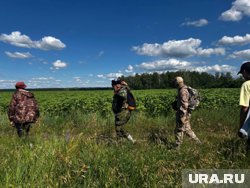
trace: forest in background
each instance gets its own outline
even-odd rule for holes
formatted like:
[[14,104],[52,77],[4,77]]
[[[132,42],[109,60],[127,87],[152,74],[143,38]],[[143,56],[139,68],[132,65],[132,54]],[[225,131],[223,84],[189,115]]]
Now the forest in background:
[[205,72],[187,71],[179,71],[177,72],[171,72],[159,73],[155,72],[152,74],[146,73],[140,74],[136,74],[132,76],[129,76],[125,77],[123,76],[119,79],[124,80],[128,83],[131,88],[136,89],[158,89],[173,88],[173,81],[176,76],[181,76],[183,77],[186,84],[196,88],[239,88],[243,82],[244,81],[242,77],[240,77],[234,78],[229,72],[227,73],[216,73],[213,75]]

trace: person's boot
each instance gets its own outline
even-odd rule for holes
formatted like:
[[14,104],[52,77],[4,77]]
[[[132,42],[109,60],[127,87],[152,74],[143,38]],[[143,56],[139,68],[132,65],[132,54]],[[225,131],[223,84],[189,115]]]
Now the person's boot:
[[18,129],[17,132],[18,136],[21,137],[22,137],[23,133],[22,129]]
[[128,135],[127,138],[128,140],[132,141],[133,144],[137,141],[133,139],[131,135]]
[[178,151],[180,151],[180,144],[176,143],[173,143],[171,149]]

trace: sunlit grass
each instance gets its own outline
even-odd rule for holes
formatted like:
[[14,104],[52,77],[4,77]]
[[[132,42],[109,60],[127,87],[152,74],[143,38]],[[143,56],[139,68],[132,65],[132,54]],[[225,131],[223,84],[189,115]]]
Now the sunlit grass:
[[192,116],[192,126],[194,131],[201,140],[203,144],[198,146],[188,138],[184,136],[184,142],[179,152],[171,149],[171,144],[174,140],[175,117],[173,111],[165,117],[161,116],[153,118],[141,113],[135,112],[126,127],[129,133],[138,141],[135,145],[126,140],[118,143],[115,138],[114,123],[113,115],[105,118],[97,114],[82,114],[78,112],[73,113],[66,116],[50,116],[43,114],[37,124],[32,127],[29,137],[18,138],[14,128],[10,126],[5,113],[1,114],[0,141],[0,161],[1,165],[0,172],[0,187],[181,187],[181,175],[182,169],[216,168],[221,168],[225,169],[230,168],[250,168],[249,160],[245,153],[245,146],[244,141],[237,138],[236,133],[238,122],[238,111],[231,109],[220,109],[215,111],[207,110],[203,110],[195,111]]

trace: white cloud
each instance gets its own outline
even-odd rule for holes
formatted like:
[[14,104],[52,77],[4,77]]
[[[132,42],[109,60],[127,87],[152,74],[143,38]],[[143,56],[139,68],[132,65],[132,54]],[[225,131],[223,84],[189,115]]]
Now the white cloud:
[[35,41],[34,43],[36,48],[43,50],[57,50],[62,49],[66,47],[67,46],[60,41],[60,40],[50,36],[45,36],[47,37],[43,37],[40,41]]
[[197,51],[197,55],[204,56],[208,57],[209,56],[212,54],[219,55],[225,55],[225,49],[223,48],[217,48],[211,49],[213,48],[204,49],[198,48]]
[[147,71],[166,71],[183,69],[187,69],[191,64],[190,62],[184,61],[180,61],[176,59],[171,59],[167,60],[160,60],[152,62],[144,62],[139,65],[137,65],[137,67]]
[[79,77],[74,77],[73,79],[77,82],[81,82],[81,78]]
[[20,59],[26,59],[32,57],[32,55],[28,52],[23,53],[21,52],[14,52],[14,53],[6,51],[5,53],[8,57]]
[[238,57],[243,58],[247,60],[250,60],[250,49],[246,49],[248,50],[236,51],[232,53],[234,54],[230,57],[234,57],[234,58]]
[[133,72],[133,66],[131,65],[129,65],[125,71],[125,72],[129,73]]
[[213,73],[217,72],[224,73],[230,72],[232,73],[236,73],[237,69],[236,67],[228,65],[215,65],[211,66],[200,66],[191,68],[191,71],[204,72]]
[[113,79],[117,79],[117,78],[122,76],[123,74],[119,72],[117,73],[110,73],[106,75],[106,78]]
[[62,81],[54,78],[55,77],[39,77],[35,78],[30,79],[32,80],[27,81],[27,84],[26,84],[28,88],[49,88],[58,87],[62,87],[61,85]]
[[224,21],[238,21],[242,19],[244,15],[245,16],[250,16],[250,1],[248,0],[237,0],[232,3],[232,7],[228,10],[224,12],[221,14],[220,19]]
[[116,73],[112,73],[106,74],[97,75],[98,78],[109,79],[109,80],[116,79],[124,75],[120,72]]
[[60,61],[62,60],[58,60],[52,63],[53,67],[53,69],[59,69],[67,67],[67,63],[65,62]]
[[3,88],[10,88],[14,89],[15,87],[15,83],[18,81],[14,80],[0,80],[0,87]]
[[136,66],[146,72],[160,72],[160,73],[168,71],[173,72],[171,71],[185,70],[201,72],[215,73],[216,72],[222,72],[226,73],[227,72],[236,73],[237,69],[238,68],[228,65],[222,65],[202,66],[195,66],[199,63],[190,62],[186,61],[182,61],[175,59],[171,59],[167,60],[162,60],[150,62],[145,62],[138,65]]
[[208,24],[208,21],[205,19],[198,19],[200,20],[191,21],[187,21],[181,24],[183,26],[191,26],[198,27],[202,27]]
[[239,36],[237,35],[233,37],[224,36],[219,40],[219,44],[226,45],[242,45],[249,44],[250,42],[250,34],[246,34],[245,36]]
[[104,78],[106,76],[102,75],[97,75],[98,78]]
[[1,34],[0,37],[0,41],[13,45],[18,47],[29,48],[34,48],[44,50],[58,50],[62,49],[66,47],[66,45],[59,40],[51,36],[46,36],[41,39],[42,40],[37,41],[33,41],[26,35],[22,35],[21,32],[17,31],[16,31],[14,32],[13,32],[9,35],[5,34]]
[[140,55],[157,56],[183,58],[192,56],[197,55],[205,56],[209,56],[213,54],[218,55],[224,55],[225,51],[223,48],[217,48],[213,49],[209,48],[210,49],[204,49],[200,48],[201,40],[192,38],[188,38],[190,39],[175,41],[177,40],[171,40],[162,44],[154,43],[156,44],[151,44],[145,43],[141,46],[136,46],[131,49],[135,51]]

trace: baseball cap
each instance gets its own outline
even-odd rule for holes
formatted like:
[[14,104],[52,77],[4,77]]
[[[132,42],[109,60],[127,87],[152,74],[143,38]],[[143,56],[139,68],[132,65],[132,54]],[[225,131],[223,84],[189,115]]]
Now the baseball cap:
[[250,62],[246,62],[242,64],[239,72],[238,73],[238,74],[242,74],[244,70],[249,73],[250,73]]
[[117,84],[121,84],[121,80],[112,80],[111,83],[112,86]]
[[175,79],[177,83],[179,83],[184,82],[183,78],[179,76],[178,75]]
[[17,82],[15,85],[16,88],[20,88],[25,89],[27,87],[24,82]]

